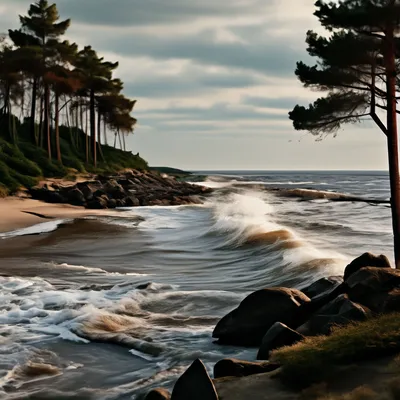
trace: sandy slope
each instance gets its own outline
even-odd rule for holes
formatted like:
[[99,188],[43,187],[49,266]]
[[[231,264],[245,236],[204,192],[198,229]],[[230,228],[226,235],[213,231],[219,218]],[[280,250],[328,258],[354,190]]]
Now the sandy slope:
[[[77,218],[93,215],[112,215],[116,213],[108,210],[87,210],[83,208],[64,204],[49,204],[27,198],[13,197],[7,197],[9,198],[0,199],[0,232],[5,232],[30,226],[47,221],[52,219]],[[28,213],[33,213],[40,214],[42,217],[30,214]]]

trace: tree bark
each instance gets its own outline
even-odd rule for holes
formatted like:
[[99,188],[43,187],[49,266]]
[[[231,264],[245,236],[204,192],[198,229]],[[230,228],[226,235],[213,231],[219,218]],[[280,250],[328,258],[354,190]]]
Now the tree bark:
[[50,92],[48,84],[45,84],[44,105],[44,122],[45,144],[47,148],[47,149],[49,160],[53,159],[52,158],[51,143],[50,120]]
[[394,249],[395,265],[397,269],[400,269],[400,184],[399,165],[398,142],[397,124],[396,101],[396,69],[395,52],[394,31],[393,27],[389,27],[386,33],[387,50],[385,56],[386,79],[387,93],[387,139],[390,181],[391,199],[392,221],[394,240]]
[[61,164],[62,162],[60,145],[59,128],[59,97],[58,93],[55,93],[55,131],[56,149],[57,159]]
[[94,90],[91,90],[90,97],[90,116],[91,138],[91,148],[92,154],[93,164],[96,169],[97,166],[97,156],[96,125],[95,104],[95,95]]
[[89,143],[88,128],[88,119],[87,108],[85,111],[85,124],[86,122],[85,131],[85,140],[86,158],[86,162],[88,165],[89,161]]
[[104,144],[107,145],[108,145],[107,134],[107,132],[106,121],[104,117],[103,135],[104,133]]
[[37,91],[37,78],[35,77],[33,81],[32,91],[31,112],[30,131],[31,139],[33,144],[38,145],[38,138],[36,132],[35,121],[36,111]]
[[122,134],[123,148],[124,151],[126,151],[126,145],[125,136],[123,132]]

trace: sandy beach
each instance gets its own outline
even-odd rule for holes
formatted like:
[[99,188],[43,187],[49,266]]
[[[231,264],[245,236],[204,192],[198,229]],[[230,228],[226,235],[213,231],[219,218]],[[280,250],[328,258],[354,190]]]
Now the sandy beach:
[[27,227],[53,219],[76,218],[82,218],[87,216],[100,215],[113,215],[116,211],[109,211],[89,210],[79,207],[63,204],[50,204],[28,198],[16,197],[8,197],[0,200],[0,233],[7,232]]

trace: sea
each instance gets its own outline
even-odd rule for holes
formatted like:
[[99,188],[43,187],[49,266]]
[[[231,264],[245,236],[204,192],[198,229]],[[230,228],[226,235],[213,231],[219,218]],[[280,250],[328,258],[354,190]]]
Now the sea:
[[[367,251],[394,258],[389,204],[352,201],[331,202],[329,193],[337,193],[375,200],[389,200],[389,175],[382,171],[197,171],[190,180],[216,189],[203,205],[170,207],[142,207],[118,210],[118,216],[68,220],[46,221],[29,228],[0,234],[0,399],[138,399],[153,387],[172,388],[175,381],[195,359],[200,358],[212,374],[213,364],[225,357],[255,360],[257,349],[217,345],[212,338],[212,331],[219,319],[234,308],[250,293],[258,289],[279,286],[301,288],[322,277],[341,274],[351,260]],[[281,190],[303,189],[307,196],[291,197],[281,196]]]

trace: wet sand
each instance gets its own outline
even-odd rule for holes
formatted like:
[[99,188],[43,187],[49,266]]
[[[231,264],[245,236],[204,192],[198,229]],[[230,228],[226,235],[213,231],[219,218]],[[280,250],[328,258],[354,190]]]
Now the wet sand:
[[54,219],[81,218],[88,216],[94,216],[98,215],[105,216],[111,216],[116,214],[116,211],[90,210],[79,207],[63,204],[50,204],[28,198],[14,197],[8,197],[0,200],[0,233],[28,227],[37,224]]

